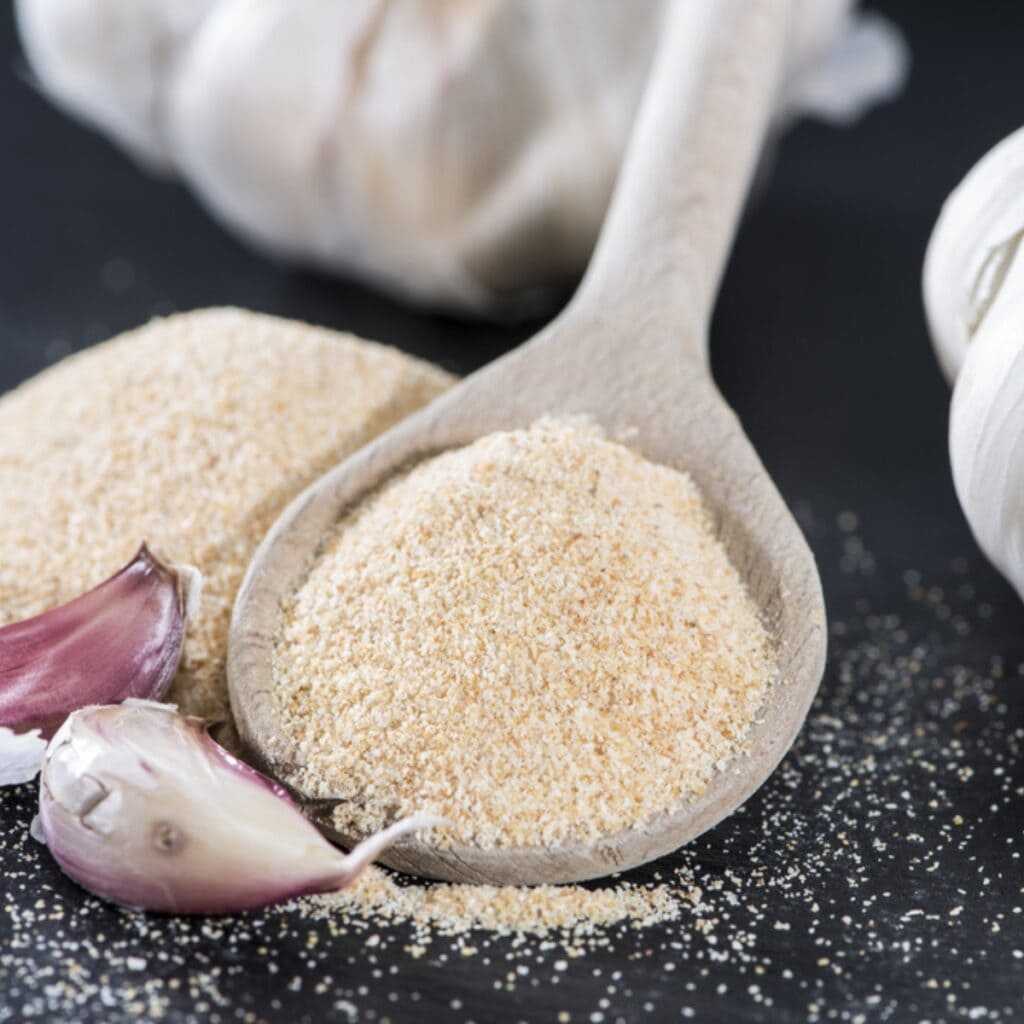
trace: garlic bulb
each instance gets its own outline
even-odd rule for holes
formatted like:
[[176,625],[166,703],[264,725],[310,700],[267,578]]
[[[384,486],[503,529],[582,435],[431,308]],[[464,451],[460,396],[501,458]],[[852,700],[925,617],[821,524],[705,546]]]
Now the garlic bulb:
[[973,169],[945,203],[929,244],[925,262],[923,287],[928,320],[938,358],[948,377],[955,382],[950,418],[950,455],[957,494],[980,548],[1024,597],[1024,292],[1024,255],[1020,252],[1024,231],[1024,128],[994,147]]
[[[445,3],[392,0],[16,0],[20,31],[30,63],[45,89],[61,104],[104,130],[146,163],[181,173],[226,224],[263,249],[332,271],[366,277],[404,296],[473,310],[518,300],[580,271],[595,240],[651,58],[665,0],[457,0]],[[854,17],[851,0],[802,0],[779,115],[808,111],[843,120],[900,87],[906,61],[899,35],[877,16]],[[695,6],[712,0],[676,0]]]
[[197,615],[202,577],[195,568],[165,566],[143,545],[133,560],[106,581],[76,599],[34,617],[0,628],[0,786],[31,780],[39,768],[48,738],[74,710],[95,703],[115,703],[130,697],[156,699],[164,695],[177,671],[185,635],[186,619]]
[[268,905],[297,896],[341,888],[351,883],[385,847],[412,831],[443,824],[441,819],[425,816],[407,818],[363,842],[347,856],[326,841],[298,809],[283,788],[228,753],[208,736],[200,720],[179,715],[171,706],[130,699],[121,705],[88,707],[71,715],[49,743],[41,776],[39,814],[32,827],[34,837],[46,843],[63,870],[86,889],[110,901],[133,908],[179,913],[225,913]]

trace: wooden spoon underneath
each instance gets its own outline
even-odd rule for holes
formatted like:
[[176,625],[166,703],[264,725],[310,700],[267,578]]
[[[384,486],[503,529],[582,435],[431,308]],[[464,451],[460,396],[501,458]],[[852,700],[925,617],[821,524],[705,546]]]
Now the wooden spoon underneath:
[[[272,693],[272,652],[282,599],[300,585],[314,550],[344,512],[397,470],[440,450],[465,445],[491,432],[530,425],[543,414],[589,414],[614,437],[629,428],[632,444],[651,460],[685,468],[701,487],[729,556],[744,580],[777,647],[779,673],[761,718],[749,732],[749,753],[736,756],[699,796],[674,810],[590,845],[574,843],[532,848],[437,847],[417,840],[392,848],[381,860],[397,869],[433,878],[504,884],[565,882],[606,875],[662,856],[714,825],[750,796],[772,772],[801,727],[823,671],[826,617],[813,555],[736,419],[714,386],[706,362],[706,337],[713,298],[773,106],[792,17],[792,0],[677,0],[667,15],[664,36],[608,217],[587,274],[571,304],[552,324],[519,349],[485,368],[329,472],[290,505],[257,551],[237,600],[230,636],[229,683],[236,723],[254,758],[285,783],[294,782],[299,766],[274,759],[274,737],[282,732]],[[333,801],[315,800],[305,806],[327,832],[347,846],[359,837],[339,835],[329,827]]]

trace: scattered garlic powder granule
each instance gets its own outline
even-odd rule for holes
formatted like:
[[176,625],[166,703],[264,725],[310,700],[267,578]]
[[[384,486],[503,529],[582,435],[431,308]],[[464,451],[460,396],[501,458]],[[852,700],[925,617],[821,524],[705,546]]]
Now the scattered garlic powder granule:
[[762,706],[775,669],[769,638],[736,570],[717,539],[697,487],[685,473],[650,462],[585,422],[548,419],[523,430],[495,434],[422,463],[363,502],[326,539],[303,584],[285,603],[273,658],[283,760],[298,766],[289,779],[308,796],[342,798],[333,821],[342,834],[367,834],[410,812],[433,812],[452,819],[456,837],[482,847],[545,845],[566,841],[591,841],[641,823],[703,791],[714,771],[743,749],[745,734]]
[[498,934],[561,935],[565,938],[579,939],[597,934],[603,928],[624,923],[637,929],[678,919],[700,902],[701,892],[695,884],[681,882],[644,885],[620,882],[611,887],[591,889],[575,885],[548,885],[529,887],[439,883],[399,886],[389,872],[372,866],[349,889],[300,899],[298,904],[309,918],[346,918],[411,922],[428,934],[457,935],[480,928]]
[[228,716],[225,670],[227,629],[234,597],[252,552],[287,501],[330,466],[444,390],[452,378],[437,369],[388,348],[325,329],[239,310],[211,309],[168,317],[61,361],[0,400],[0,625],[24,618],[71,599],[105,579],[127,562],[144,539],[164,559],[196,565],[205,576],[201,613],[189,626],[182,665],[169,696],[185,711],[215,720]]

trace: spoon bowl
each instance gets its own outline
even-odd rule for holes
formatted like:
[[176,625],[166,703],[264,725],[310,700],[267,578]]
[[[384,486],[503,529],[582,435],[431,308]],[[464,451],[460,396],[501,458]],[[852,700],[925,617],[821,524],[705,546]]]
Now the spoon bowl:
[[[713,298],[771,110],[791,17],[791,0],[691,0],[671,6],[662,43],[608,217],[588,273],[567,310],[529,342],[478,372],[332,470],[293,501],[264,540],[250,567],[235,606],[229,646],[229,688],[238,729],[255,761],[286,784],[292,783],[301,767],[276,753],[281,730],[274,702],[272,656],[282,600],[301,584],[315,551],[334,524],[379,484],[418,460],[497,431],[528,426],[544,415],[587,415],[614,437],[629,433],[630,444],[649,460],[685,469],[700,486],[718,534],[760,613],[775,646],[778,670],[762,715],[747,734],[747,752],[735,756],[700,793],[682,806],[591,844],[571,843],[525,848],[437,845],[417,838],[392,847],[380,859],[392,868],[431,878],[491,884],[560,883],[608,875],[662,856],[708,829],[746,800],[772,772],[791,744],[805,717],[823,672],[826,616],[812,552],[709,373],[706,357],[706,334]],[[308,799],[296,792],[305,809],[327,834],[348,847],[363,837],[338,834],[331,825],[332,800]]]

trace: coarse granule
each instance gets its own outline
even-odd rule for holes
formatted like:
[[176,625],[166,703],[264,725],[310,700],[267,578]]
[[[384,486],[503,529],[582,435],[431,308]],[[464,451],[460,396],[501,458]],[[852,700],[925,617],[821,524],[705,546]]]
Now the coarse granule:
[[775,671],[771,644],[741,580],[716,537],[697,487],[685,473],[650,462],[582,421],[546,419],[528,429],[494,434],[424,462],[359,505],[325,541],[304,582],[285,603],[273,661],[284,759],[299,766],[291,780],[310,798],[341,797],[334,823],[345,834],[370,833],[402,815],[419,811],[445,815],[461,840],[484,847],[586,842],[635,826],[703,791],[713,773],[743,749],[744,735],[762,706]]
[[[849,1021],[1019,1021],[1024,934],[1020,823],[1024,818],[1024,673],[1018,602],[978,556],[943,547],[923,571],[886,552],[887,573],[846,516],[840,522],[801,503],[795,508],[802,527],[814,536],[825,576],[834,583],[829,668],[797,743],[744,810],[658,864],[584,889],[649,885],[678,905],[678,916],[640,928],[629,918],[589,928],[585,921],[536,936],[520,924],[532,896],[500,893],[503,912],[493,929],[432,902],[463,901],[463,890],[427,899],[433,919],[389,913],[415,896],[388,897],[388,886],[370,873],[343,896],[314,897],[234,916],[186,917],[118,911],[73,886],[27,829],[38,804],[37,785],[0,789],[0,865],[5,885],[0,907],[0,963],[7,1020],[36,1021],[218,1020],[255,1024],[269,1020],[495,1020],[507,1006],[519,1019],[582,1022],[602,1020]],[[396,888],[444,888],[395,876]],[[466,1000],[461,1015],[445,1009],[455,999]],[[854,540],[858,562],[846,563]]]
[[0,625],[23,618],[77,596],[123,566],[144,539],[165,559],[196,565],[204,574],[202,611],[190,625],[181,668],[169,696],[185,711],[216,720],[228,715],[225,675],[226,637],[233,600],[251,553],[288,500],[330,466],[446,388],[451,379],[443,372],[391,349],[328,330],[235,309],[210,309],[168,317],[66,359],[0,399]]
[[636,929],[675,920],[700,901],[700,889],[694,885],[660,883],[648,885],[620,883],[608,888],[590,889],[576,885],[523,887],[440,883],[425,885],[398,885],[386,870],[371,866],[350,888],[297,901],[305,913],[312,918],[329,916],[411,922],[433,934],[454,935],[481,928],[500,935],[526,934],[542,936],[557,933],[565,939],[581,939],[595,934],[599,929],[623,922]]

